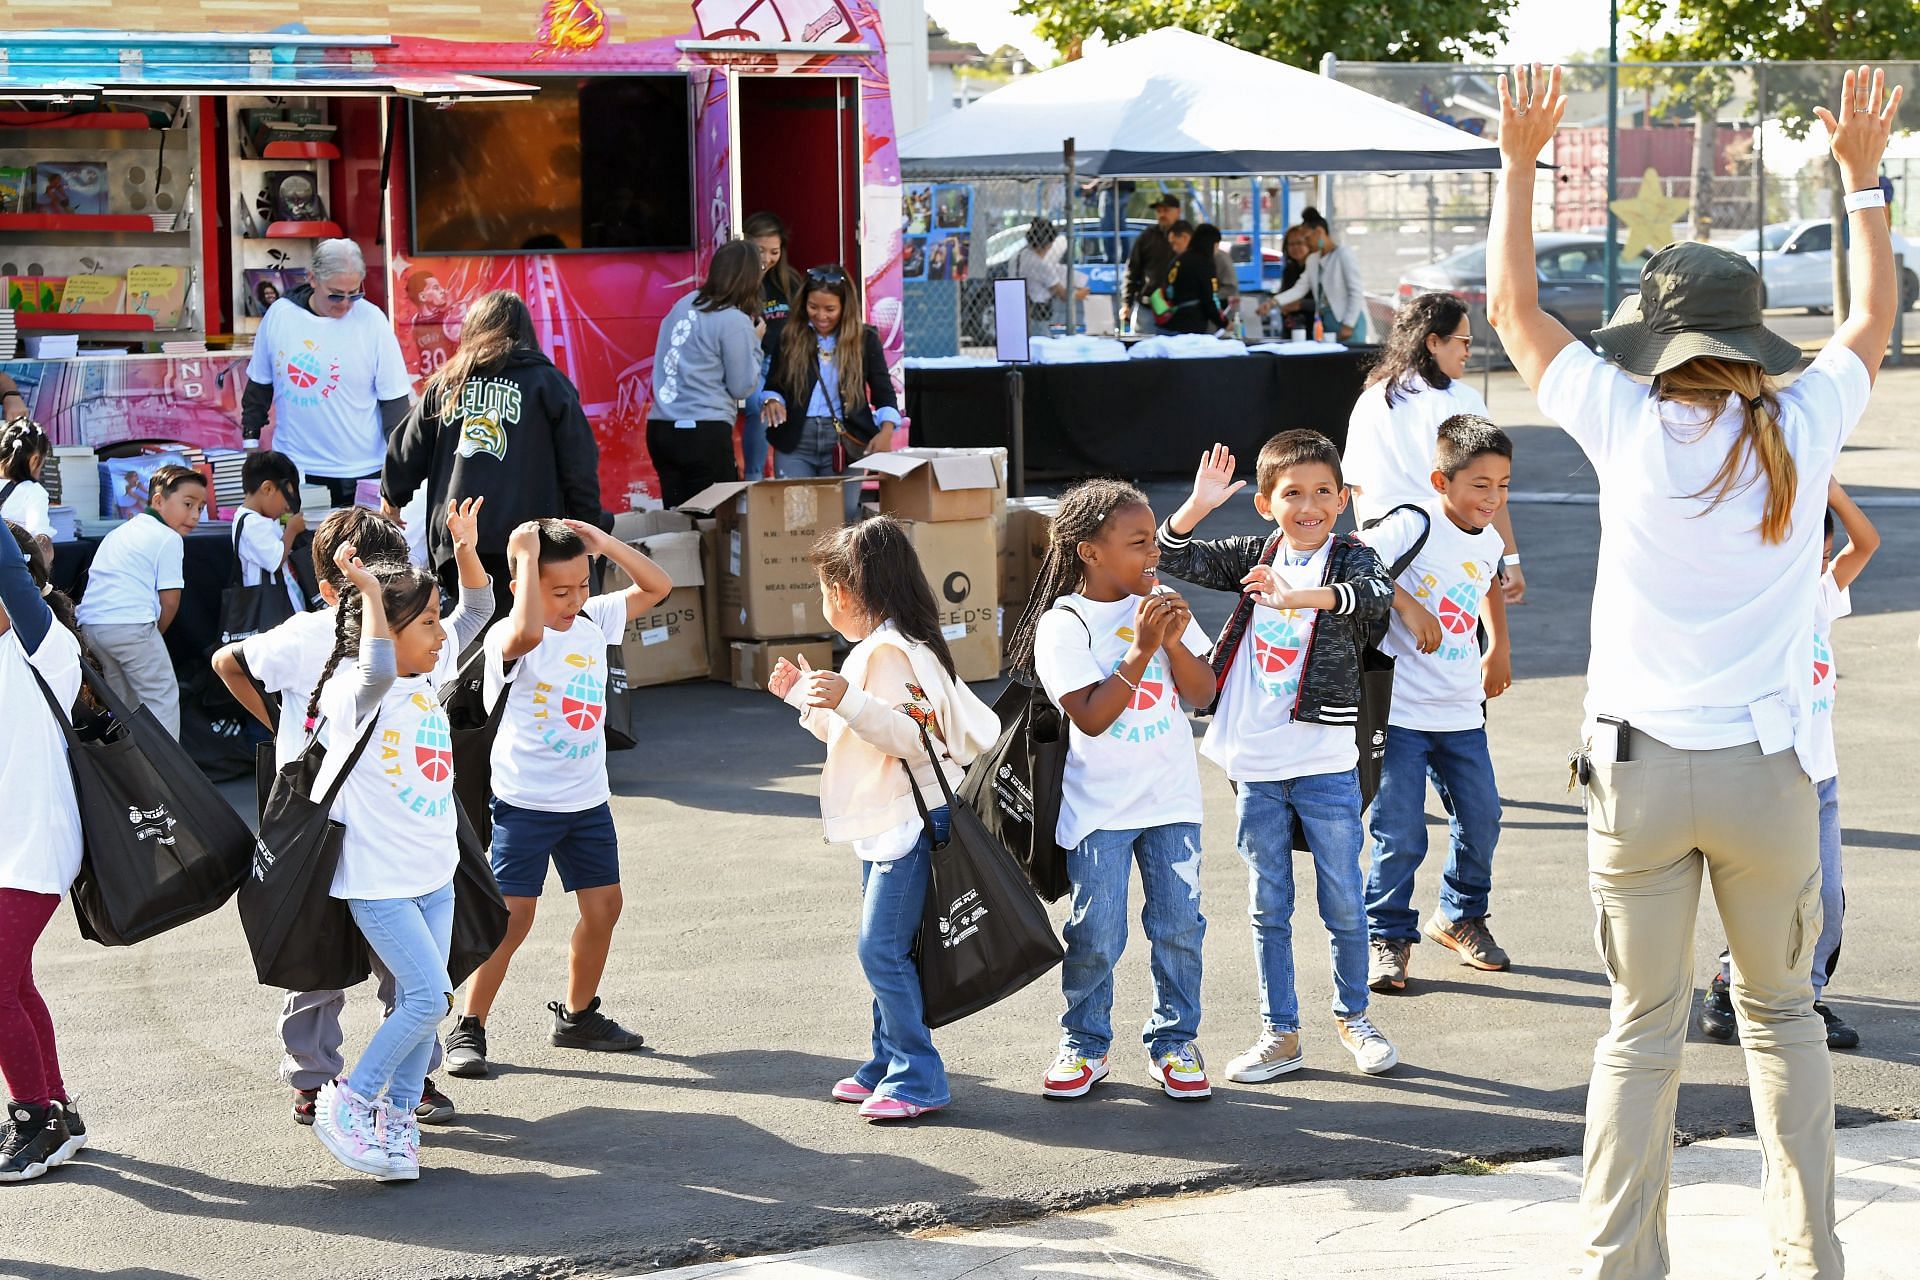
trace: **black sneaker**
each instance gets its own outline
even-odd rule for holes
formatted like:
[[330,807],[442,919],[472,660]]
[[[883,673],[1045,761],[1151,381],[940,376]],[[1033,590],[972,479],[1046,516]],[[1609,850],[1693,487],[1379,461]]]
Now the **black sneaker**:
[[454,1102],[436,1086],[432,1078],[428,1076],[424,1081],[420,1101],[414,1109],[415,1118],[421,1123],[439,1125],[451,1123],[457,1113]]
[[88,1133],[75,1099],[70,1098],[58,1101],[69,1137],[55,1156],[54,1164],[64,1163],[85,1148],[88,1142]]
[[1726,978],[1716,973],[1711,980],[1709,989],[1703,1000],[1698,1017],[1699,1028],[1708,1038],[1722,1042],[1733,1042],[1737,1037],[1737,1025]]
[[1858,1047],[1860,1040],[1858,1033],[1825,1003],[1816,1001],[1813,1007],[1826,1024],[1826,1041],[1829,1049],[1849,1049]]
[[585,1009],[570,1014],[559,1001],[549,1002],[547,1007],[553,1015],[551,1042],[555,1046],[602,1052],[624,1052],[642,1048],[645,1040],[640,1034],[630,1031],[600,1012],[600,998],[596,996]]
[[12,1101],[7,1108],[11,1124],[0,1141],[0,1183],[22,1182],[39,1178],[59,1163],[57,1154],[70,1138],[57,1104],[35,1105]]
[[487,1076],[491,1071],[487,1058],[487,1041],[485,1028],[477,1017],[463,1015],[457,1018],[445,1041],[443,1063],[448,1075],[465,1078],[478,1078]]

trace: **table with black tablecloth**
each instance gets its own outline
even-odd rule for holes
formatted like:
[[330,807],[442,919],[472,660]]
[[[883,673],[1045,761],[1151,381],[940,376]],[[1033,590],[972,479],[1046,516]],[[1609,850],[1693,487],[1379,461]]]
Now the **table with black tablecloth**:
[[[1263,442],[1279,431],[1297,428],[1317,429],[1343,448],[1349,416],[1378,348],[1358,347],[1347,351],[1283,356],[1260,353],[1217,358],[1145,359],[1084,364],[1018,365],[1023,382],[1026,464],[1030,476],[1064,476],[1110,473],[1132,476],[1191,474],[1201,450],[1217,441],[1226,443],[1249,470]],[[906,408],[914,444],[938,447],[1011,446],[1009,366],[994,367],[911,369],[906,371]]]

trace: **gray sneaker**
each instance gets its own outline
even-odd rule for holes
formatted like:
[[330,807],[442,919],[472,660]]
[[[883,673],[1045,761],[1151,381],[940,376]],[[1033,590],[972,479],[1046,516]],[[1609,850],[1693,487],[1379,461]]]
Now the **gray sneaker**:
[[1484,971],[1504,971],[1510,967],[1510,957],[1494,940],[1484,917],[1470,918],[1452,923],[1436,913],[1424,926],[1423,933],[1430,940],[1454,951],[1465,965]]
[[1404,939],[1371,938],[1368,986],[1374,993],[1388,993],[1402,991],[1406,988],[1411,942]]

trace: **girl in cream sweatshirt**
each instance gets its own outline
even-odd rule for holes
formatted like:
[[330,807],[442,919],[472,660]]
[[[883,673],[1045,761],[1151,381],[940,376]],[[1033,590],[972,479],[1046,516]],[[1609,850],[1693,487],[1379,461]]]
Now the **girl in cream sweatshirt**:
[[[940,628],[937,606],[905,531],[891,518],[879,517],[828,534],[813,551],[828,623],[855,645],[839,673],[779,661],[772,674],[771,691],[801,712],[801,724],[827,744],[821,801],[827,840],[851,844],[862,866],[863,910],[857,953],[875,997],[872,1054],[866,1063],[831,1089],[835,1100],[859,1104],[861,1116],[873,1122],[911,1120],[950,1101],[946,1071],[924,1023],[919,979],[911,954],[926,900],[933,844],[947,839],[948,817],[934,769],[957,785],[964,766],[996,740],[1000,729],[996,715],[957,678]],[[932,800],[923,819],[913,791]]]

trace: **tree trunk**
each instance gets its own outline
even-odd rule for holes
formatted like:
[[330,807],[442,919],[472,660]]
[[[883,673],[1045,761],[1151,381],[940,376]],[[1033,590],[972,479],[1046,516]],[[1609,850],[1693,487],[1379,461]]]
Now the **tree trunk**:
[[1714,91],[1708,89],[1698,94],[1695,101],[1695,130],[1691,185],[1691,219],[1689,238],[1699,242],[1709,242],[1713,228],[1713,205],[1719,104]]

